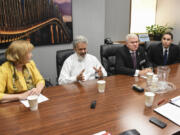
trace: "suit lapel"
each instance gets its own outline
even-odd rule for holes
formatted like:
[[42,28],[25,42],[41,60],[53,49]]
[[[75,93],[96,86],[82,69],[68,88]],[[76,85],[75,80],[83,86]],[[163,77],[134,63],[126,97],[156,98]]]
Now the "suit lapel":
[[162,64],[164,62],[163,53],[163,48],[162,44],[159,44],[158,51],[156,52],[160,52],[160,59],[162,60]]
[[140,69],[140,46],[136,52],[136,57],[137,65],[137,69]]
[[168,54],[168,58],[167,63],[168,64],[170,60],[172,55],[174,54],[172,54],[173,50],[172,52],[173,47],[172,49],[172,43],[169,48]]

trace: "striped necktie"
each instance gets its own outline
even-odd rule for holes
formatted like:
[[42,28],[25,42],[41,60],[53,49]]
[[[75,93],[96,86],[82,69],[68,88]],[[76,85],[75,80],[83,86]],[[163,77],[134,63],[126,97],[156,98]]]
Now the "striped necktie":
[[133,66],[135,70],[137,65],[136,60],[136,52],[135,51],[131,53],[132,58],[133,62]]

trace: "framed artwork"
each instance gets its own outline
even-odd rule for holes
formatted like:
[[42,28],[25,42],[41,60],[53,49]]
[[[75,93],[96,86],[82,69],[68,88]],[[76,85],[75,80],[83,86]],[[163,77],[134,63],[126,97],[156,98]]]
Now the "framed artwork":
[[73,33],[72,30],[72,0],[1,0],[0,3],[0,48],[7,48],[7,47],[11,42],[16,40],[23,39],[30,40],[35,46],[48,45],[52,45],[63,44],[72,42]]

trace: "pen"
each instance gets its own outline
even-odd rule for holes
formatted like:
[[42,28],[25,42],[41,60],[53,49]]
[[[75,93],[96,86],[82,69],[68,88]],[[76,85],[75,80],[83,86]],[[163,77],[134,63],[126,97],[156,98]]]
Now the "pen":
[[166,100],[164,99],[162,100],[160,100],[157,105],[159,106],[161,104]]

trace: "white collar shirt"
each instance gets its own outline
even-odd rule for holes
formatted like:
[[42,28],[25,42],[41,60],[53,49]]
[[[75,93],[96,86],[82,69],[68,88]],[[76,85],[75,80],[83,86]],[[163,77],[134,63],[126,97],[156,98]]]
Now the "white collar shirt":
[[163,57],[165,54],[166,49],[167,51],[167,57],[169,53],[169,46],[168,48],[164,48],[163,46]]
[[59,84],[65,84],[75,82],[77,79],[77,77],[84,68],[85,70],[83,74],[85,81],[95,79],[95,71],[93,67],[99,69],[100,66],[103,74],[103,76],[107,76],[107,73],[104,68],[95,56],[88,54],[87,53],[85,57],[81,62],[78,58],[77,54],[75,53],[74,53],[66,59],[61,70],[60,75],[58,80]]
[[130,54],[135,53],[137,52],[135,51],[129,50]]

